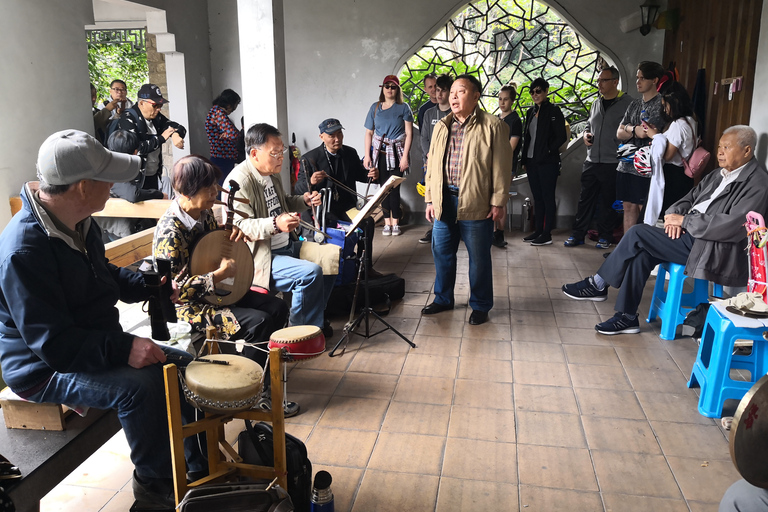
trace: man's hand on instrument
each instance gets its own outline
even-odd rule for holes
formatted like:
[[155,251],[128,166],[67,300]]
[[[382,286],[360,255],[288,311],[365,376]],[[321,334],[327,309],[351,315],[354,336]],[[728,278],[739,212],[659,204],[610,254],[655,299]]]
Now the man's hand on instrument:
[[230,241],[236,242],[240,240],[244,240],[247,242],[253,241],[237,226],[232,226],[232,232],[230,236]]
[[426,207],[425,215],[426,219],[430,223],[434,221],[435,217],[434,207],[430,202]]
[[174,145],[179,149],[184,149],[184,140],[175,131],[172,135],[172,140]]
[[491,218],[495,221],[494,222],[499,220],[504,217],[504,213],[505,207],[501,207],[495,206],[492,205],[489,213],[486,218]]
[[313,191],[312,193],[308,192],[304,193],[304,202],[309,206],[318,206],[322,204],[322,199],[318,191]]
[[679,239],[683,232],[682,223],[684,219],[684,216],[679,214],[667,214],[664,218],[664,229],[666,234],[672,239]]
[[165,353],[151,339],[140,337],[134,337],[128,360],[128,364],[133,367],[139,369],[152,364],[158,363],[164,363],[166,359]]
[[367,175],[368,178],[372,178],[373,180],[377,180],[379,175],[379,173],[378,169],[374,168],[370,169]]
[[292,231],[298,227],[299,223],[299,217],[297,213],[282,213],[276,218],[276,222],[278,229],[282,232],[288,232]]
[[310,181],[312,185],[316,185],[322,181],[326,179],[327,175],[324,171],[317,171],[312,174],[310,178]]

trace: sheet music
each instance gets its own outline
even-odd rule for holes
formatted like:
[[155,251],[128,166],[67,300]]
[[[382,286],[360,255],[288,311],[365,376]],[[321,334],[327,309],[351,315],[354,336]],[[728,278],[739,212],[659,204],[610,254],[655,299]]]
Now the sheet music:
[[346,236],[353,232],[358,228],[362,221],[371,215],[376,208],[380,205],[383,200],[393,189],[401,184],[406,178],[393,175],[385,182],[368,202],[364,206],[352,221],[351,226]]

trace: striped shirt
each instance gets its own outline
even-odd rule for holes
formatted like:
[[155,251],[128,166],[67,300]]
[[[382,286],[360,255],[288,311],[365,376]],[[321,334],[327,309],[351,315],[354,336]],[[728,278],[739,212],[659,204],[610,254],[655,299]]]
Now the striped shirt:
[[469,115],[462,124],[454,115],[450,129],[450,139],[445,161],[446,184],[450,187],[460,187],[461,169],[465,129],[468,122],[474,117],[475,112]]

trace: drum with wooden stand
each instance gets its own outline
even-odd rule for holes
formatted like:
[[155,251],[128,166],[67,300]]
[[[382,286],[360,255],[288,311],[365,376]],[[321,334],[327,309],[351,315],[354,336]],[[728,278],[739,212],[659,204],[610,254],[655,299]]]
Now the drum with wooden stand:
[[[259,399],[263,384],[264,372],[260,365],[254,361],[241,355],[229,354],[209,354],[205,358],[208,362],[194,361],[189,364],[184,372],[180,373],[181,384],[187,401],[197,408],[210,413],[224,413],[241,411],[253,407]],[[226,364],[215,364],[216,360]]]

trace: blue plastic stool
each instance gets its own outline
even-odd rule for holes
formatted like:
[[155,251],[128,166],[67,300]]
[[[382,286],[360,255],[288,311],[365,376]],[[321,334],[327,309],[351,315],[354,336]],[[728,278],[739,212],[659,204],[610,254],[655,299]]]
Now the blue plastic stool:
[[[668,262],[660,264],[651,302],[649,314],[646,321],[650,323],[658,317],[661,321],[660,338],[667,340],[674,340],[677,326],[682,324],[687,313],[701,303],[708,302],[709,298],[709,281],[694,278],[694,288],[692,292],[683,294],[684,281],[689,277],[684,274],[685,265]],[[667,291],[665,289],[666,273],[669,273],[669,281]]]
[[[714,304],[709,310],[697,356],[688,385],[689,388],[699,385],[701,389],[699,400],[698,409],[702,415],[713,418],[721,417],[723,404],[726,399],[740,400],[749,391],[756,381],[768,372],[768,344],[762,335],[767,327],[736,327]],[[751,355],[733,355],[735,340],[749,340],[753,342]],[[750,381],[735,381],[730,378],[730,369],[746,370],[750,372]]]

